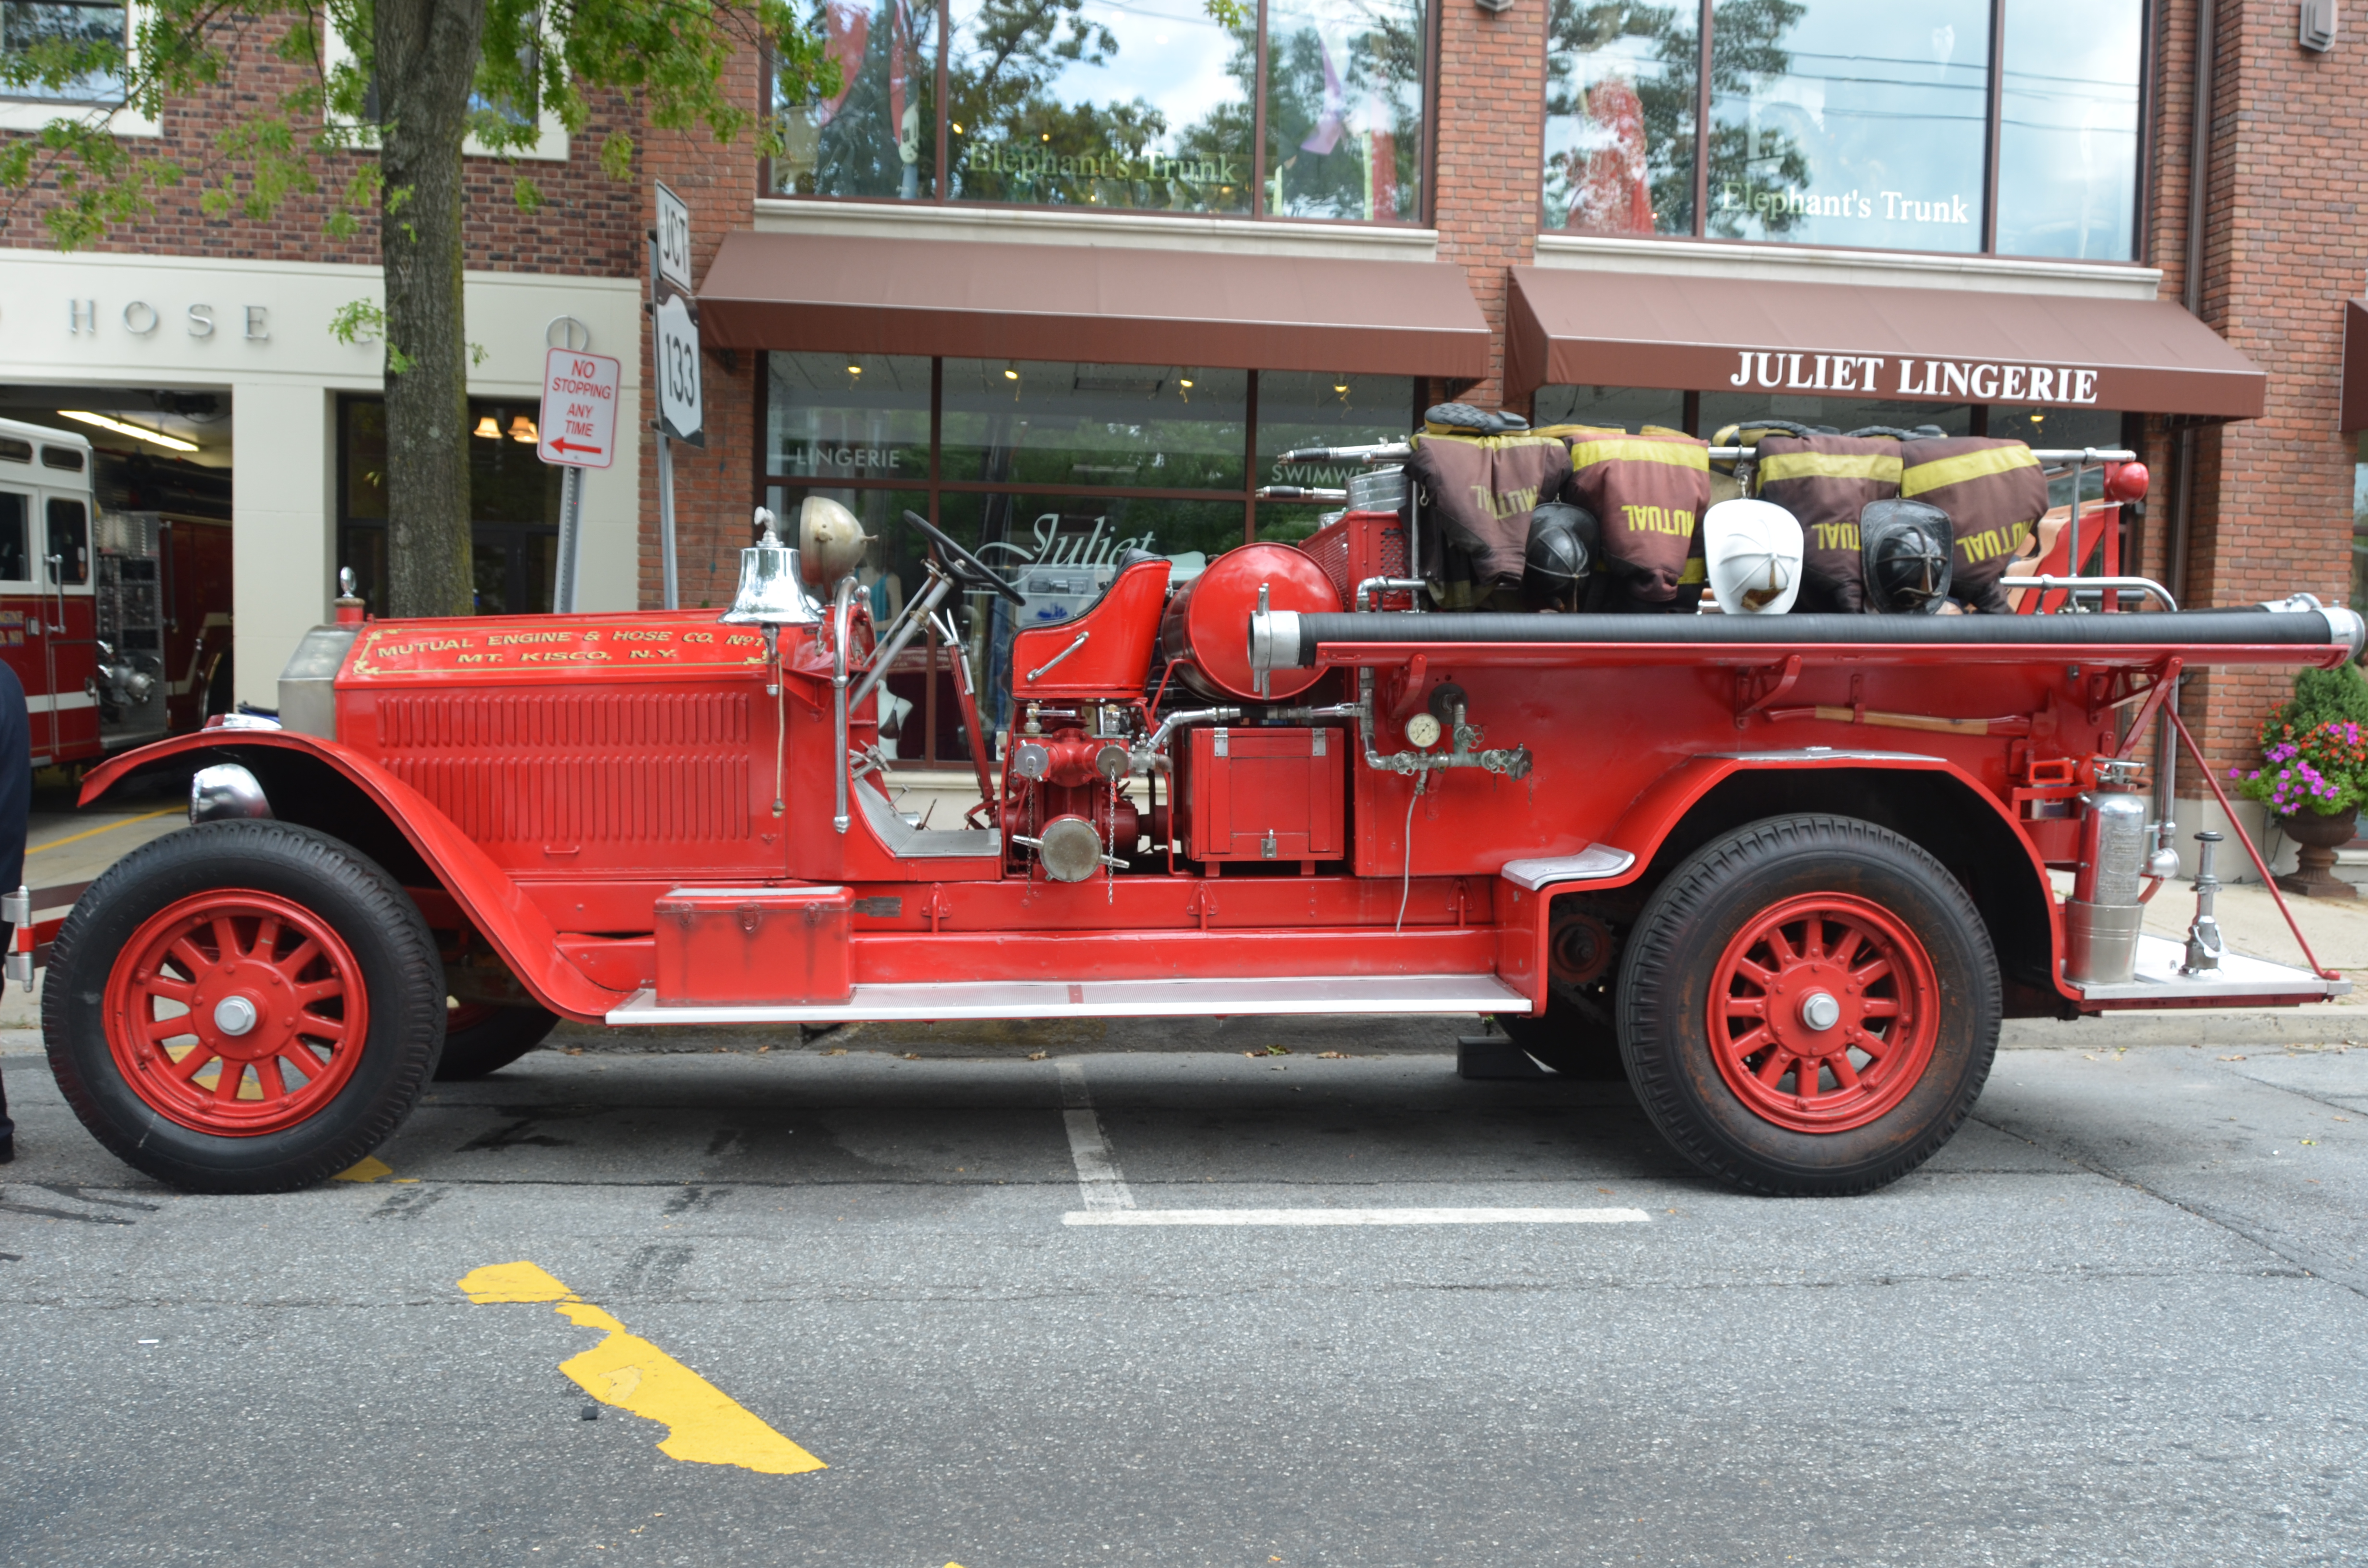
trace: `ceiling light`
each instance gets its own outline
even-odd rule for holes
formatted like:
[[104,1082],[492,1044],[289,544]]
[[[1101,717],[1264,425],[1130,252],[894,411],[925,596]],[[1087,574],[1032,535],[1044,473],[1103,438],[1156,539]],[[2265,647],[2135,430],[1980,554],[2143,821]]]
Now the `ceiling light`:
[[956,134],[963,134],[963,128],[957,122],[951,124],[951,131]]
[[848,373],[851,376],[856,376],[860,377],[862,372],[862,367],[859,364],[850,363],[847,367]]
[[1020,378],[1015,365],[1008,364],[1003,373],[1006,380],[1016,381]]
[[60,410],[61,416],[179,452],[197,452],[199,449],[195,443],[165,435],[91,412]]
[[509,428],[509,435],[513,440],[522,444],[538,444],[539,435],[535,422],[522,414],[514,416]]
[[487,415],[481,417],[472,433],[477,437],[492,439],[498,439],[501,433],[496,421],[493,415]]

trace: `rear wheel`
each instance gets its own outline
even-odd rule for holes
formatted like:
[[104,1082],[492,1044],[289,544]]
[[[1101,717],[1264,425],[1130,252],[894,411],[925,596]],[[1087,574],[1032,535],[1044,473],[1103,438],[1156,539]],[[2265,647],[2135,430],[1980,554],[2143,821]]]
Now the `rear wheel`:
[[1785,1194],[1845,1194],[1878,1187],[1915,1169],[1952,1137],[1982,1088],[1995,1051],[2001,991],[1989,935],[1963,887],[1926,851],[1891,832],[1856,819],[1801,815],[1756,823],[1710,845],[1676,869],[1649,902],[1625,949],[1619,987],[1622,1051],[1645,1110],[1671,1143],[1703,1170],[1752,1190]]
[[541,1045],[559,1021],[556,1015],[538,1006],[498,1006],[454,1001],[449,1005],[444,1048],[434,1075],[438,1082],[481,1078],[507,1066]]
[[187,1191],[271,1192],[307,1186],[352,1165],[389,1135],[409,1112],[432,1072],[444,1033],[443,974],[431,935],[398,882],[353,848],[315,831],[269,820],[205,824],[146,846],[121,859],[83,896],[58,936],[42,1006],[50,1063],[67,1099],[93,1135],[125,1162]]

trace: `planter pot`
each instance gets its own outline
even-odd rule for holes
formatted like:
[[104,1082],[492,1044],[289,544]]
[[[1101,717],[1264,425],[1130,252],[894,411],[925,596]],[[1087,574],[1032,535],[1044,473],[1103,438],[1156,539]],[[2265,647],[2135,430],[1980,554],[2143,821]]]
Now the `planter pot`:
[[2358,887],[2335,876],[2336,851],[2357,835],[2357,807],[2333,815],[2306,812],[2279,818],[2280,827],[2298,846],[2297,870],[2275,879],[2282,890],[2311,897],[2353,899],[2359,896]]

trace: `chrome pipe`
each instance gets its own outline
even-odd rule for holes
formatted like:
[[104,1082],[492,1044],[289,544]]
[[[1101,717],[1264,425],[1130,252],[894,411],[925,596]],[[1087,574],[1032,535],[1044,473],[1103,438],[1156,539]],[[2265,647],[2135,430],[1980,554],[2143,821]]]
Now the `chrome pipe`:
[[888,672],[889,667],[929,619],[933,611],[951,590],[951,580],[932,568],[928,590],[921,599],[909,602],[893,628],[890,637],[874,653],[871,667],[849,698],[848,708],[860,711],[864,702]]
[[2157,600],[2168,610],[2177,611],[2178,606],[2169,590],[2149,579],[2135,576],[2057,576],[2042,574],[2033,576],[2005,576],[1998,581],[2002,589],[2034,588],[2044,591],[2066,590],[2072,597],[2067,599],[2067,609],[2080,592],[2089,590],[2145,593]]
[[849,723],[849,703],[848,687],[853,597],[860,586],[853,574],[841,577],[835,590],[832,613],[833,641],[833,681],[835,695],[835,773],[836,790],[835,831],[844,835],[849,829],[849,765],[847,753]]

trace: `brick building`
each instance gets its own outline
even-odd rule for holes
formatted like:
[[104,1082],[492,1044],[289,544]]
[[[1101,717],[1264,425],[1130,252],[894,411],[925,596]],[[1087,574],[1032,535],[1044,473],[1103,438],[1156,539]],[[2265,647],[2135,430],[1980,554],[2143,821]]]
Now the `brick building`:
[[[552,147],[543,214],[517,217],[488,162],[471,244],[472,288],[598,289],[604,315],[527,301],[472,312],[532,358],[552,318],[573,312],[638,369],[640,241],[660,180],[690,203],[705,342],[706,449],[675,451],[682,602],[721,603],[751,508],[830,494],[885,538],[873,590],[887,604],[915,574],[907,507],[990,551],[1055,610],[1129,541],[1190,559],[1247,540],[1304,537],[1323,508],[1256,497],[1259,485],[1341,478],[1275,469],[1287,446],[1387,438],[1450,394],[1554,420],[1713,430],[1748,417],[2023,436],[2043,448],[2140,447],[2154,493],[2117,519],[2123,561],[2205,606],[2296,591],[2351,596],[2356,451],[2337,414],[2344,303],[2363,282],[2345,149],[2364,74],[2351,40],[2304,49],[2293,12],[2200,0],[1804,0],[1789,6],[1269,0],[1229,28],[1191,0],[1005,8],[853,0],[816,11],[846,81],[837,97],[783,104],[780,158],[687,133],[646,131],[638,190],[605,185],[583,148]],[[120,237],[124,264],[172,270],[168,256],[321,257],[313,217],[295,208],[277,225],[209,225],[183,213]],[[613,485],[586,570],[596,602],[661,597],[655,452],[639,443],[638,548],[626,548]],[[256,513],[299,532],[308,588],[369,542],[367,518],[284,497]],[[2237,755],[2275,681],[2242,675],[2192,682],[2185,707],[2221,756]],[[323,403],[324,445],[299,488],[346,464],[334,426],[369,383],[367,356],[345,348],[302,396]],[[28,329],[69,349],[63,297],[0,312],[9,377],[31,382]],[[905,756],[953,756],[950,705],[933,705]],[[1,263],[37,267],[39,236],[15,222]],[[771,97],[763,61],[745,59],[736,84],[754,103]],[[2209,101],[2195,92],[2199,33],[2209,34]],[[962,634],[992,659],[984,608]]]

